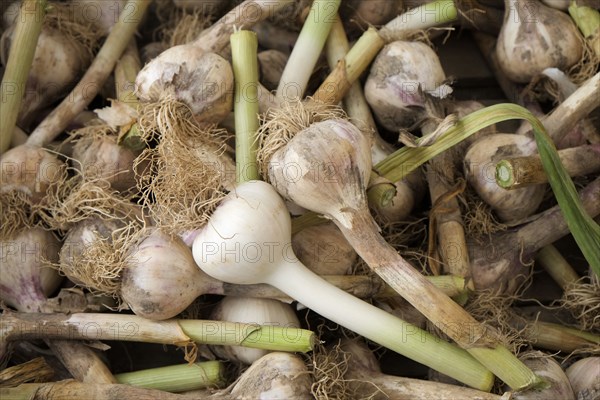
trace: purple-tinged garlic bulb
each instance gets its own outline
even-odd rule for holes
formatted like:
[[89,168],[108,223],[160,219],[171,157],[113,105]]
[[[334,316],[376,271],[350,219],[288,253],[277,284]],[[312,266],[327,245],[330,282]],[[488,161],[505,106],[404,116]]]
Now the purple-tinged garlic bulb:
[[515,82],[526,83],[547,68],[555,67],[565,71],[581,60],[583,52],[583,39],[576,26],[569,16],[563,12],[546,6],[541,3],[528,0],[505,0],[505,10],[504,23],[499,34],[496,46],[496,55],[500,67],[507,77]]
[[396,132],[402,128],[408,128],[415,124],[421,117],[425,103],[423,92],[432,92],[442,85],[446,78],[437,55],[429,46],[420,42],[396,41],[385,46],[374,61],[365,85],[365,96],[374,113],[377,120],[389,131]]

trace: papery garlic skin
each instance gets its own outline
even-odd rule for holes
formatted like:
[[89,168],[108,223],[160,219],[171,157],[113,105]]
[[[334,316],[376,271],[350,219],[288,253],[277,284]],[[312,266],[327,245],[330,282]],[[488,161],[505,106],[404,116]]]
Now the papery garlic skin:
[[396,132],[400,129],[410,127],[419,119],[419,115],[423,112],[424,100],[422,92],[433,91],[441,85],[446,78],[437,54],[426,44],[419,42],[396,41],[387,45],[382,49],[372,65],[364,89],[366,99],[372,109],[377,120],[389,131]]
[[244,399],[279,400],[283,399],[306,400],[314,399],[311,391],[312,379],[303,360],[296,355],[282,352],[273,352],[264,356],[251,365],[241,376],[231,391],[231,397],[238,399]]
[[[43,27],[38,38],[37,45],[27,81],[18,120],[21,126],[28,124],[36,117],[35,112],[47,107],[65,95],[78,80],[87,67],[88,63],[86,52],[82,45],[58,30],[47,27]],[[9,51],[14,29],[12,27],[3,33],[1,41],[3,51],[0,56],[5,66],[9,56]]]
[[308,268],[319,275],[344,275],[349,274],[357,258],[357,254],[338,228],[332,223],[327,223],[306,228],[295,234],[292,239],[292,247],[299,260]]
[[572,389],[569,381],[566,375],[558,363],[550,356],[539,351],[533,351],[520,355],[519,358],[538,376],[546,382],[547,387],[539,389],[532,389],[513,393],[514,400],[546,400],[550,399],[575,400],[575,396]]
[[[220,301],[211,314],[210,319],[214,320],[236,322],[272,326],[300,328],[300,323],[296,315],[289,304],[284,303],[278,300],[260,298],[227,296]],[[232,361],[236,360],[246,364],[251,364],[270,352],[269,350],[257,349],[240,346],[212,346],[212,351],[219,357]]]
[[495,174],[495,164],[503,158],[536,154],[537,148],[533,139],[525,136],[513,134],[497,134],[482,137],[470,146],[464,158],[464,169],[467,180],[477,193],[497,214],[500,219],[505,222],[517,221],[527,217],[534,213],[542,202],[545,191],[545,185],[534,185],[512,190],[505,190],[496,183]]
[[107,180],[110,184],[112,188],[120,192],[124,192],[129,191],[135,188],[137,184],[134,169],[134,162],[138,154],[129,148],[118,145],[116,136],[103,136],[101,137],[83,137],[78,140],[73,149],[73,158],[76,160],[75,167],[83,173],[81,174],[91,179],[99,178]]
[[496,46],[496,54],[500,67],[510,80],[520,83],[527,83],[545,69],[553,67],[566,71],[581,60],[583,52],[583,39],[576,26],[569,16],[563,12],[529,0],[505,0],[505,12],[504,23],[499,34]]
[[57,262],[60,243],[53,234],[38,227],[25,229],[10,239],[5,239],[0,242],[0,299],[10,306],[24,312],[40,312],[47,297],[57,289],[63,277],[50,265]]
[[201,49],[191,45],[178,45],[168,49],[149,62],[139,73],[136,79],[136,93],[141,101],[154,102],[169,99],[180,101],[189,106],[197,120],[210,123],[217,123],[224,119],[232,109],[234,80],[231,65],[222,57],[213,53],[206,53]]
[[600,396],[600,357],[587,357],[577,361],[567,368],[566,374],[571,384],[573,391],[578,399],[587,399],[598,398],[594,396]]

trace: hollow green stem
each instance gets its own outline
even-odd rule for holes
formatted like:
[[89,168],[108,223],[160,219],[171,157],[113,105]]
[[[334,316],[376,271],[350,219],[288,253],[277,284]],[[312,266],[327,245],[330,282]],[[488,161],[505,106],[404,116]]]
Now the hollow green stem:
[[24,0],[21,5],[19,15],[16,20],[9,56],[1,85],[2,97],[0,111],[0,155],[9,148],[24,94],[26,84],[36,50],[38,38],[41,31],[46,11],[47,0]]
[[217,361],[208,361],[189,364],[182,364],[118,374],[114,375],[119,384],[126,384],[147,389],[153,389],[176,393],[210,387],[221,386],[224,382],[224,363]]
[[323,48],[337,13],[341,0],[315,0],[312,5],[310,11],[283,72],[277,90],[277,98],[284,99],[290,101],[297,101],[302,99],[308,82]]
[[259,179],[259,175],[256,157],[258,146],[256,135],[259,125],[258,116],[259,112],[258,97],[258,69],[257,52],[258,44],[256,34],[251,31],[242,31],[231,34],[232,64],[235,80],[235,94],[234,107],[236,151],[236,180],[238,184],[246,181]]

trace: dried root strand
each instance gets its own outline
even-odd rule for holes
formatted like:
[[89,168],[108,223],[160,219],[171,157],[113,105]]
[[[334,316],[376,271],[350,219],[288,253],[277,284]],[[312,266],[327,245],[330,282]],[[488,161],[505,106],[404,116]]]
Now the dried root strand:
[[51,229],[60,230],[67,230],[76,223],[94,217],[106,220],[135,220],[139,214],[138,208],[131,201],[131,197],[124,197],[110,187],[110,183],[106,180],[101,178],[87,178],[80,176],[75,176],[59,186],[57,191],[48,195],[47,204],[38,210],[38,214]]
[[104,237],[97,233],[95,234],[96,238],[83,248],[80,254],[74,255],[69,263],[54,264],[55,268],[75,282],[79,286],[89,289],[93,294],[110,296],[118,300],[121,286],[121,273],[128,263],[130,257],[134,256],[135,245],[147,234],[145,229],[140,227],[138,222],[130,222],[123,227],[112,232],[109,237]]
[[82,61],[82,65],[89,65],[93,59],[96,52],[99,46],[99,35],[95,34],[100,30],[95,19],[86,18],[85,13],[81,10],[77,10],[78,6],[75,2],[71,4],[65,3],[53,2],[48,8],[48,12],[45,18],[44,24],[49,27],[59,31],[82,48],[83,52],[78,54]]
[[321,103],[310,101],[306,103],[299,102],[291,103],[283,103],[281,107],[275,109],[271,108],[262,118],[261,125],[257,133],[259,144],[259,148],[257,159],[260,171],[263,179],[268,181],[269,162],[271,158],[277,151],[283,147],[299,132],[314,123],[330,119],[349,119],[343,110],[337,106],[325,105]]
[[589,331],[600,332],[600,278],[592,272],[589,277],[583,277],[579,280],[571,284],[565,289],[563,297],[559,302],[561,307],[570,311],[570,312],[578,322],[580,330]]
[[32,213],[32,204],[27,195],[20,191],[12,191],[8,192],[0,192],[0,209],[2,210],[0,214],[0,240],[7,240],[12,238],[24,229],[36,226],[36,219],[34,213]]
[[[235,164],[227,152],[228,148],[225,143],[226,132],[211,125],[205,127],[194,120],[188,107],[181,103],[170,101],[163,101],[159,104],[147,107],[140,120],[145,140],[159,140],[159,144],[154,148],[145,150],[136,160],[134,168],[140,171],[138,178],[138,187],[141,193],[141,202],[149,211],[157,226],[166,233],[176,234],[189,230],[199,229],[205,224],[220,201],[233,186],[235,181]],[[147,163],[146,168],[139,168],[143,163]]]

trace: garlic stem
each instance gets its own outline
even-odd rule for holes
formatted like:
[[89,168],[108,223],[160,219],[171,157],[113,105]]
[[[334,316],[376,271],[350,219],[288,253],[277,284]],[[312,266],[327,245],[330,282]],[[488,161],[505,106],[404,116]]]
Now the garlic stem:
[[[363,90],[360,82],[355,81],[348,90],[342,101],[344,109],[354,124],[364,128],[367,132],[372,132],[374,141],[372,145],[372,159],[378,161],[393,152],[393,147],[382,139],[378,132],[376,124],[368,104],[365,99]],[[326,43],[326,53],[330,69],[334,71],[339,61],[343,59],[350,50],[350,46],[343,27],[341,20],[338,15],[331,29],[330,34]]]
[[[446,151],[431,159],[426,172],[430,195],[433,206],[429,217],[433,219],[431,223],[436,225],[437,241],[437,247],[447,273],[467,278],[471,275],[469,259],[463,220],[457,197],[451,193],[456,193],[456,188],[451,187],[455,184],[454,166],[456,162],[454,153]],[[423,137],[435,130],[435,126],[428,124],[422,128]],[[473,283],[469,281],[470,288],[474,290]]]
[[232,9],[211,26],[202,32],[196,40],[192,44],[205,52],[215,53],[220,54],[226,49],[230,42],[230,36],[234,33],[236,29],[246,29],[270,17],[288,7],[295,7],[294,0],[246,0]]
[[143,18],[145,12],[151,2],[144,0],[129,0],[119,17],[118,21],[112,28],[101,49],[81,80],[71,92],[35,129],[30,135],[27,144],[42,146],[55,139],[68,125],[93,99],[101,88],[103,83],[111,73],[118,59],[122,54]]
[[111,314],[78,313],[67,315],[63,314],[5,313],[0,318],[1,341],[5,343],[17,340],[46,339],[90,340],[116,340],[166,344],[184,346],[193,342],[214,345],[237,345],[270,350],[307,352],[312,350],[314,339],[314,332],[295,328],[204,320],[178,320],[152,321],[133,315]]
[[24,94],[26,84],[36,50],[37,41],[43,25],[48,0],[23,0],[16,22],[16,26],[7,63],[2,79],[2,106],[0,110],[0,154],[4,153],[10,146],[11,141]]
[[554,245],[547,245],[540,250],[537,255],[535,261],[540,264],[553,279],[563,290],[580,279],[578,275],[568,262],[556,248]]
[[121,384],[98,384],[82,383],[70,381],[65,381],[61,382],[41,383],[33,383],[23,384],[13,388],[0,388],[0,397],[4,400],[77,400],[95,398],[93,399],[116,400],[130,399],[143,400],[184,400],[189,398],[182,395],[159,391],[139,388],[133,386]]
[[307,84],[322,51],[326,40],[336,16],[341,0],[315,0],[312,4],[309,14],[306,19],[299,36],[290,55],[287,63],[281,77],[277,91],[277,97],[289,101],[300,101],[304,96]]
[[258,102],[258,67],[257,52],[258,44],[255,32],[240,30],[231,35],[232,64],[235,81],[235,96],[234,103],[236,159],[236,180],[238,184],[246,181],[259,179],[259,175],[256,157],[258,146],[256,135],[259,125],[258,115],[259,111]]
[[219,386],[223,384],[224,364],[218,361],[207,361],[188,364],[174,365],[137,371],[118,374],[115,375],[117,383],[129,385],[146,389],[151,389],[165,391],[174,393],[211,387]]
[[[509,190],[536,184],[544,183],[548,183],[548,178],[543,168],[539,154],[533,154],[535,155],[510,158],[499,161],[496,166],[496,181],[499,186]],[[595,144],[563,149],[558,151],[560,160],[571,177],[582,176],[594,173],[600,170],[600,144]]]
[[338,104],[347,93],[351,86],[367,68],[384,45],[384,41],[375,28],[372,27],[365,31],[343,59],[339,61],[335,68],[321,84],[313,96],[313,100],[327,104]]
[[386,33],[386,31],[397,32],[401,31],[422,30],[456,21],[458,12],[453,0],[438,0],[423,4],[407,11],[386,24],[382,29],[382,34]]
[[533,346],[553,351],[560,351],[568,353],[583,349],[596,347],[600,345],[600,336],[587,332],[553,323],[538,321],[533,321],[526,326],[516,325],[517,329],[521,329],[526,328],[523,335]]

